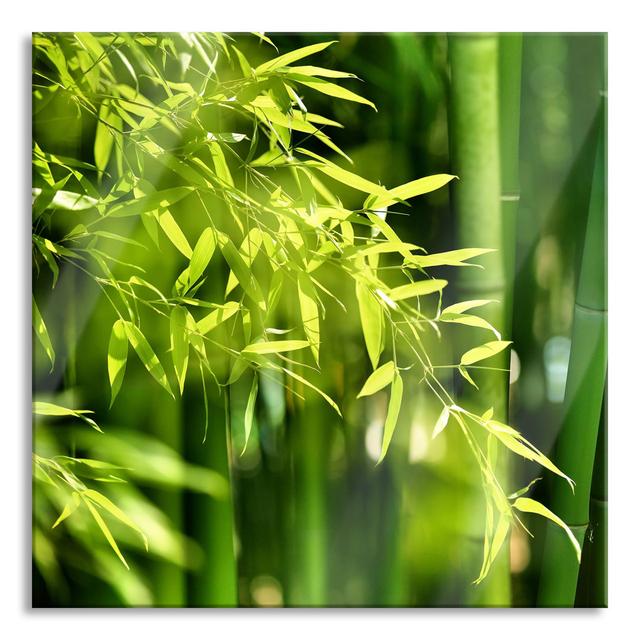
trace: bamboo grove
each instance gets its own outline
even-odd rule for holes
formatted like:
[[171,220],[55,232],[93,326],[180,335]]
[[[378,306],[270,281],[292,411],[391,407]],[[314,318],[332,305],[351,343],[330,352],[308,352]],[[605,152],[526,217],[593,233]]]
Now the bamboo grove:
[[[295,550],[295,561],[285,561],[284,595],[275,605],[329,605],[328,544],[323,526],[329,514],[328,477],[335,444],[325,425],[342,424],[344,448],[363,447],[349,432],[355,416],[377,415],[376,472],[385,474],[402,448],[403,426],[413,394],[424,394],[434,416],[429,436],[434,439],[446,430],[465,464],[464,481],[482,496],[483,512],[468,525],[469,548],[465,553],[466,604],[509,604],[508,541],[513,530],[528,535],[534,513],[550,523],[551,562],[566,565],[574,583],[564,595],[551,594],[545,604],[573,604],[586,519],[606,368],[588,389],[580,385],[594,365],[572,352],[568,388],[577,395],[558,448],[558,466],[509,422],[508,378],[516,239],[521,37],[450,36],[452,165],[425,176],[389,186],[359,173],[358,164],[337,143],[343,124],[315,111],[315,104],[343,103],[374,119],[377,109],[353,73],[313,64],[343,44],[329,39],[289,50],[265,35],[94,33],[33,35],[33,146],[32,235],[34,360],[34,564],[48,591],[65,590],[66,567],[88,571],[110,585],[122,605],[233,606],[243,602],[242,565],[252,539],[240,535],[250,499],[275,506],[266,523],[281,532],[282,522],[294,522],[282,544]],[[596,331],[599,363],[604,357],[605,326],[590,309],[607,309],[588,269],[601,264],[602,193],[593,191],[576,312],[576,342]],[[420,201],[451,188],[460,233],[447,249],[429,252],[423,239],[403,238],[396,222],[402,214],[420,219]],[[266,446],[288,451],[279,471],[282,483],[255,487],[251,499],[239,488],[237,472]],[[523,463],[541,467],[558,480],[548,505],[527,495],[534,483],[514,487],[512,468]],[[583,419],[593,422],[588,468],[570,456]],[[134,564],[138,557],[158,558],[152,579],[163,586],[153,597]],[[82,380],[83,359],[101,361],[95,380]],[[391,585],[401,557],[393,552],[384,576]],[[93,385],[95,407],[77,392],[80,382]],[[599,146],[595,182],[603,180],[603,148]],[[403,604],[401,594],[370,604]],[[265,416],[286,426],[276,434]],[[348,364],[355,344],[360,365]],[[197,577],[184,578],[198,564]]]

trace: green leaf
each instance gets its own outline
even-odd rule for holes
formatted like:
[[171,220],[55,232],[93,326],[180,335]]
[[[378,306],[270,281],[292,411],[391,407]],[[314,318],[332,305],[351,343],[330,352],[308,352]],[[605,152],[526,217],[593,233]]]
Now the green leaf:
[[192,250],[186,238],[177,223],[168,209],[166,209],[160,214],[158,219],[161,227],[174,246],[186,257],[190,259],[192,256]]
[[93,413],[93,411],[80,409],[74,410],[51,403],[39,401],[33,401],[33,412],[38,415],[53,416],[59,417],[66,416],[71,416],[82,420],[88,424],[97,431],[102,432],[102,431],[95,421],[84,414]]
[[114,142],[114,134],[112,130],[122,131],[122,119],[111,109],[107,100],[102,102],[99,110],[94,143],[94,154],[96,166],[99,172],[103,172],[107,167],[111,154]]
[[111,389],[111,396],[110,405],[111,407],[121,387],[125,373],[128,354],[128,340],[123,319],[117,319],[113,326],[108,348],[108,372]]
[[437,320],[448,323],[459,324],[490,330],[496,337],[498,341],[501,340],[501,334],[486,320],[478,316],[465,314],[458,314],[447,312],[443,312]]
[[255,69],[256,75],[263,75],[278,68],[286,66],[291,63],[319,52],[325,49],[338,41],[329,41],[303,47],[277,57],[262,64]]
[[75,512],[80,504],[80,498],[78,493],[74,491],[71,498],[67,503],[64,508],[60,515],[52,526],[52,529],[57,527],[61,523]]
[[304,340],[287,340],[283,341],[274,341],[260,342],[249,345],[243,349],[242,354],[256,354],[258,355],[286,352],[301,349],[310,346],[308,341]]
[[307,77],[303,75],[299,77],[297,74],[287,73],[288,77],[303,85],[313,89],[319,92],[336,98],[355,102],[367,105],[377,111],[374,103],[351,91],[339,85],[311,76]]
[[245,409],[244,420],[245,443],[241,455],[243,455],[247,447],[254,419],[254,413],[258,389],[258,376],[254,372],[252,384]]
[[137,532],[142,538],[146,548],[148,551],[148,541],[145,535],[138,525],[135,524],[131,518],[104,495],[94,490],[88,489],[82,491],[82,496],[88,498],[92,501],[104,509],[114,517],[130,528]]
[[459,372],[474,388],[478,389],[477,385],[468,372],[464,366],[461,365],[457,367]]
[[439,416],[434,427],[432,435],[432,439],[435,439],[446,427],[448,423],[449,419],[449,407],[445,406]]
[[384,424],[383,433],[382,449],[377,464],[381,463],[386,454],[396,426],[402,400],[403,390],[403,382],[400,375],[396,370],[392,383],[388,409],[386,419]]
[[124,325],[127,336],[131,345],[134,349],[145,367],[155,380],[174,398],[174,395],[168,382],[167,376],[161,363],[145,337],[137,326],[132,323],[127,321]]
[[244,292],[257,303],[261,309],[266,310],[266,307],[263,295],[254,276],[231,240],[222,234],[220,234],[221,250],[224,257],[237,279]]
[[395,362],[390,361],[373,371],[373,372],[366,381],[358,395],[358,398],[371,395],[379,391],[391,383],[396,372],[396,367]]
[[317,393],[335,410],[340,417],[342,417],[342,414],[338,406],[333,399],[320,389],[314,385],[309,381],[303,377],[285,367],[281,369],[291,377],[297,380]]
[[388,294],[390,299],[394,301],[399,301],[404,299],[433,293],[441,291],[447,284],[447,280],[439,279],[430,279],[411,283],[394,288]]
[[45,324],[36,303],[35,298],[32,298],[32,310],[33,326],[37,337],[51,363],[51,371],[53,371],[55,360],[55,353]]
[[155,192],[151,194],[130,200],[114,205],[107,211],[106,215],[112,217],[125,217],[139,215],[145,212],[150,212],[160,208],[165,208],[173,205],[191,193],[195,188],[188,186],[181,186]]
[[117,544],[106,523],[93,505],[90,500],[83,497],[83,499],[91,514],[96,522],[115,553],[127,569],[129,571],[129,567]]
[[567,535],[575,551],[578,562],[579,564],[581,560],[581,551],[580,544],[571,530],[561,519],[542,504],[532,499],[523,497],[518,497],[512,506],[521,511],[540,515],[550,520],[563,529]]
[[179,386],[180,394],[183,393],[185,380],[188,366],[189,352],[189,342],[187,334],[187,310],[181,306],[175,306],[170,315],[170,338],[173,364]]
[[293,74],[305,76],[318,77],[343,78],[358,78],[355,74],[314,66],[295,66],[286,69],[286,74]]
[[495,249],[489,249],[471,248],[467,249],[456,250],[422,256],[413,256],[409,259],[405,260],[406,264],[425,268],[437,266],[479,266],[477,265],[469,264],[464,261],[474,257],[495,251]]
[[[243,239],[238,252],[247,267],[251,267],[259,252],[263,239],[263,234],[260,228],[254,226]],[[238,280],[233,271],[230,271],[226,289],[225,296],[228,296],[231,291],[239,284]]]
[[316,291],[311,279],[307,273],[302,272],[298,274],[298,293],[301,316],[306,337],[308,341],[315,361],[319,366],[319,351],[320,337],[319,314],[318,306],[316,300]]
[[356,281],[356,294],[358,302],[360,318],[367,351],[373,367],[377,367],[383,348],[384,317],[382,308],[374,295],[367,286],[359,281]]
[[507,348],[511,343],[511,341],[501,341],[499,340],[486,343],[479,347],[474,348],[464,353],[460,362],[463,365],[470,365],[493,356]]
[[399,186],[389,190],[385,196],[377,196],[367,199],[364,208],[369,209],[381,209],[393,204],[398,201],[402,201],[437,190],[455,178],[456,176],[445,174],[439,174],[421,178]]
[[204,272],[212,257],[216,246],[214,233],[212,227],[207,227],[202,233],[194,248],[189,267],[189,284],[192,285],[197,281]]
[[461,314],[465,312],[470,309],[479,307],[490,303],[497,302],[496,300],[471,300],[467,301],[463,301],[449,306],[442,310],[442,314],[448,313],[457,314]]
[[230,301],[221,306],[202,318],[201,320],[197,322],[197,328],[200,333],[204,335],[213,330],[217,326],[235,314],[239,310],[240,306],[236,301]]

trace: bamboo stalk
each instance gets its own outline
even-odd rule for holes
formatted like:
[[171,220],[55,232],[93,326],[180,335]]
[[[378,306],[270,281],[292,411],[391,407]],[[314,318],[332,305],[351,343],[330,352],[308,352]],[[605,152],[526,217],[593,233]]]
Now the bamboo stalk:
[[[583,542],[589,521],[590,492],[607,364],[606,224],[604,120],[601,125],[578,288],[575,305],[572,344],[564,406],[565,412],[562,428],[556,446],[556,462],[576,483],[574,496],[568,487],[558,483],[553,483],[552,510],[571,527],[579,541]],[[548,528],[545,546],[538,601],[541,606],[573,606],[578,578],[579,564],[566,538],[553,528]]]
[[[452,145],[453,171],[461,178],[452,189],[457,218],[459,247],[483,247],[499,249],[482,260],[485,270],[465,269],[459,274],[458,291],[461,299],[490,298],[502,302],[486,312],[485,317],[500,330],[504,325],[505,267],[502,253],[504,233],[502,220],[499,115],[499,38],[494,34],[471,34],[449,37],[449,56],[451,68],[451,108],[450,137]],[[466,604],[490,606],[508,606],[510,602],[510,583],[507,545],[498,556],[490,575],[477,587],[472,587],[466,597]],[[482,412],[492,405],[497,419],[505,420],[507,410],[507,377],[503,372],[493,371],[476,375],[481,394],[464,390],[462,401],[470,410]],[[467,533],[463,561],[469,568],[469,577],[473,580],[476,562],[482,557],[484,522],[479,515],[484,496],[478,491],[474,501]],[[505,479],[504,456],[496,462],[498,478]],[[475,476],[468,478],[471,485],[480,486],[479,478]],[[507,364],[504,357],[494,366],[504,368]],[[477,473],[475,465],[469,460],[470,473]],[[514,146],[505,139],[504,146],[510,148]]]

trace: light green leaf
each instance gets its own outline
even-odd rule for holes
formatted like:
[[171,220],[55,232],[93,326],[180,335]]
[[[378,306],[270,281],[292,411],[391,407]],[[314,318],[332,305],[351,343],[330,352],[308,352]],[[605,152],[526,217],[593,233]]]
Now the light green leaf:
[[511,341],[501,341],[499,340],[486,343],[479,347],[474,348],[464,353],[461,359],[461,365],[470,365],[493,356],[507,348],[511,343]]
[[478,389],[477,385],[470,375],[467,370],[464,366],[460,365],[458,369],[460,373],[474,388]]
[[467,249],[456,250],[422,256],[414,256],[404,261],[408,265],[413,265],[424,268],[439,266],[479,266],[466,263],[465,260],[488,253],[496,251],[492,249],[469,248]]
[[156,381],[174,398],[174,395],[168,382],[167,376],[161,363],[145,337],[137,326],[132,323],[127,321],[124,325],[127,336],[131,345],[134,349],[145,367]]
[[193,285],[200,277],[203,274],[211,259],[215,250],[215,237],[212,227],[207,227],[202,233],[194,248],[189,267],[189,286]]
[[204,335],[213,330],[217,326],[235,314],[239,310],[240,306],[238,302],[230,301],[221,306],[202,318],[197,324],[197,328],[200,333]]
[[192,250],[187,240],[179,226],[168,209],[166,209],[160,214],[158,219],[161,227],[169,239],[180,252],[188,258],[190,259],[192,255]]
[[314,66],[294,66],[286,69],[286,74],[293,74],[305,76],[339,78],[358,78],[355,74]]
[[148,551],[148,541],[144,533],[127,514],[114,504],[112,501],[102,494],[94,490],[88,489],[82,491],[83,497],[88,498],[95,503],[104,509],[114,517],[130,528],[137,532],[142,538],[146,548]]
[[51,371],[53,370],[55,359],[55,353],[46,326],[35,301],[35,298],[32,298],[32,311],[33,325],[37,338],[44,349],[51,363]]
[[55,528],[62,522],[75,512],[80,504],[80,498],[78,493],[74,491],[70,500],[69,500],[58,518],[52,526],[52,529]]
[[319,366],[319,351],[320,337],[319,314],[318,306],[316,300],[316,293],[315,288],[310,278],[307,273],[302,272],[298,274],[298,293],[301,316],[305,333],[315,360]]
[[303,85],[313,89],[319,92],[336,98],[355,102],[367,105],[377,111],[374,103],[351,91],[339,85],[323,80],[320,78],[311,76],[307,77],[303,75],[300,76],[293,73],[287,73],[288,77]]
[[448,423],[449,419],[449,407],[445,406],[442,410],[438,418],[434,427],[432,435],[432,439],[435,439],[446,427]]
[[374,368],[378,367],[379,358],[383,350],[383,342],[384,320],[383,310],[374,295],[367,286],[359,281],[356,281],[356,294],[358,302],[360,318],[367,351],[371,362]]
[[245,293],[256,302],[261,309],[266,310],[266,307],[263,295],[254,276],[231,240],[222,234],[218,234],[220,235],[221,250],[226,261],[236,277],[240,285]]
[[518,497],[512,506],[521,511],[540,515],[550,520],[563,529],[566,533],[575,551],[577,557],[578,563],[581,561],[581,551],[580,544],[571,530],[561,519],[542,504],[532,499],[523,497]]
[[173,363],[181,394],[183,393],[185,380],[188,366],[189,352],[189,342],[187,334],[187,310],[181,306],[175,306],[170,315],[170,338]]
[[338,41],[329,41],[303,47],[277,57],[264,63],[256,68],[256,75],[263,75],[278,68],[287,66],[291,63],[319,52]]
[[392,383],[388,409],[383,431],[383,436],[382,449],[377,464],[381,463],[386,454],[396,426],[402,400],[403,390],[403,382],[400,375],[396,370]]
[[84,414],[93,413],[93,411],[79,409],[75,410],[60,406],[52,403],[39,401],[33,401],[33,412],[38,415],[53,416],[59,417],[66,416],[71,416],[82,420],[98,431],[103,432],[94,420]]
[[314,385],[309,381],[303,377],[285,367],[281,369],[291,377],[297,380],[317,393],[335,410],[340,417],[342,417],[342,414],[338,406],[333,399],[320,389]]
[[479,307],[490,303],[497,302],[496,300],[471,300],[467,301],[463,301],[449,306],[442,310],[442,314],[448,313],[457,314],[461,314],[465,312],[470,309]]
[[153,211],[159,208],[165,208],[172,205],[181,200],[193,191],[193,187],[187,186],[181,186],[155,192],[151,194],[130,200],[114,205],[108,210],[106,215],[112,217],[125,217],[139,215],[145,212]]
[[443,312],[437,320],[448,323],[459,324],[490,330],[496,337],[498,341],[501,340],[501,334],[486,320],[478,316],[466,314],[459,314],[447,312]]
[[447,284],[447,280],[439,279],[430,279],[411,283],[394,288],[388,294],[391,300],[398,301],[408,298],[429,294],[441,291]]
[[[263,239],[263,233],[261,229],[257,227],[253,227],[243,239],[238,252],[245,264],[250,267],[255,259],[258,255]],[[233,271],[230,271],[226,289],[225,296],[228,296],[231,291],[238,285],[238,280]]]
[[386,207],[393,204],[398,201],[405,201],[411,198],[431,192],[440,188],[456,177],[456,176],[445,174],[438,174],[430,176],[424,177],[399,186],[389,190],[387,195],[383,197],[378,196],[369,198],[365,203],[365,208],[370,209],[378,209]]
[[245,409],[244,421],[245,443],[241,455],[243,455],[247,447],[254,419],[254,413],[258,389],[258,375],[254,372],[252,384]]
[[107,525],[89,499],[82,497],[91,514],[101,530],[103,534],[118,557],[127,569],[129,571],[129,567],[116,542]]
[[243,349],[242,354],[255,354],[259,355],[285,352],[302,349],[310,346],[308,341],[304,340],[287,340],[283,341],[274,341],[260,342],[249,345]]
[[125,329],[125,322],[121,319],[117,319],[113,326],[108,348],[108,372],[111,389],[111,396],[110,405],[111,407],[121,387],[125,373],[128,354],[128,341]]
[[393,381],[396,370],[395,362],[390,361],[373,371],[373,372],[366,381],[358,395],[358,398],[371,395],[379,391],[388,385]]
[[94,154],[96,166],[99,172],[103,172],[107,167],[111,154],[114,142],[114,137],[113,128],[117,132],[122,130],[122,119],[111,109],[107,100],[104,100],[101,105],[99,111],[94,143]]

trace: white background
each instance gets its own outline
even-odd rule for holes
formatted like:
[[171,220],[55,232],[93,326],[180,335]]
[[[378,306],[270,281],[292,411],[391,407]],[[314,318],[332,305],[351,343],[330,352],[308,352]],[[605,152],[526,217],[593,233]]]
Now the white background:
[[[280,2],[272,0],[143,1],[139,0],[16,2],[3,2],[3,22],[0,97],[1,118],[0,253],[3,275],[0,344],[0,389],[2,405],[0,416],[0,528],[1,632],[3,638],[84,638],[91,640],[133,638],[247,638],[320,637],[395,638],[503,638],[534,639],[627,637],[637,632],[640,563],[638,559],[638,471],[640,467],[637,366],[640,337],[640,294],[639,171],[639,25],[631,1],[563,2],[559,0],[442,2],[315,0]],[[38,31],[292,31],[607,31],[609,35],[609,356],[609,466],[610,472],[609,609],[596,611],[532,610],[346,610],[288,611],[158,610],[30,610],[30,377],[31,361],[29,208],[30,204],[30,33]]]

